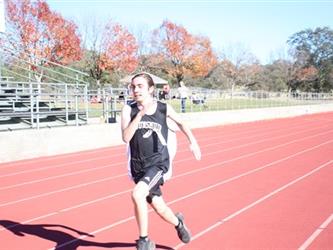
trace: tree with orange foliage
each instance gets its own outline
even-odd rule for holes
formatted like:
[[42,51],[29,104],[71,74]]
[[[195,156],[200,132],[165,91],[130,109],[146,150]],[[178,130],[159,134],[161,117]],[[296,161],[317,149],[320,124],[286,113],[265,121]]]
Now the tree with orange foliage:
[[38,66],[47,66],[48,62],[52,62],[64,65],[80,59],[82,54],[80,43],[82,43],[77,31],[77,27],[73,22],[65,20],[61,15],[51,10],[46,2],[42,0],[31,1],[29,0],[7,0],[8,25],[10,28],[9,37],[9,47],[19,54],[21,60],[29,61],[34,71],[38,72]]
[[318,70],[313,66],[304,67],[301,65],[295,64],[290,68],[290,78],[288,84],[289,90],[292,91],[300,90],[309,92],[313,92],[317,90],[319,86],[317,86],[318,82]]
[[[212,50],[210,41],[208,38],[200,36],[195,36],[189,33],[184,27],[175,24],[169,21],[165,20],[159,28],[160,29],[155,30],[153,36],[153,45],[155,49],[156,59],[159,63],[159,66],[163,68],[163,70],[176,79],[178,84],[187,75],[193,77],[205,76],[217,65],[217,58]],[[167,64],[163,63],[166,61],[168,62]]]
[[130,73],[135,70],[138,64],[138,59],[137,52],[138,48],[135,37],[124,27],[117,23],[110,21],[105,27],[102,36],[101,40],[98,45],[96,44],[93,46],[99,46],[101,49],[93,48],[88,59],[90,62],[90,74],[96,81],[98,88],[101,86],[100,81],[102,77],[103,72],[107,71],[111,73],[120,72]]
[[226,77],[228,84],[232,91],[234,90],[236,86],[243,88],[245,87],[248,88],[256,84],[255,78],[258,73],[262,70],[256,57],[250,52],[240,44],[235,44],[222,54],[223,60],[219,63],[222,68],[222,73],[224,77]]

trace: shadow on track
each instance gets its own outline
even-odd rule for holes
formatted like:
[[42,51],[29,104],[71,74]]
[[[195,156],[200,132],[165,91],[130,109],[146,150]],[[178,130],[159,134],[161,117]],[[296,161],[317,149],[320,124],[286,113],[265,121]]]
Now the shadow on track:
[[[79,247],[90,247],[92,246],[104,248],[127,248],[131,247],[132,248],[136,246],[136,243],[113,242],[104,242],[106,243],[92,241],[83,239],[83,237],[94,237],[94,235],[89,234],[67,226],[55,224],[22,224],[14,221],[6,220],[0,220],[0,225],[9,231],[18,236],[23,237],[26,235],[30,235],[39,237],[43,239],[55,242],[56,246],[55,245],[54,250],[75,250]],[[174,249],[167,246],[159,245],[155,245],[159,249],[173,250]],[[61,230],[66,230],[71,231],[81,236],[79,237],[75,237],[68,233]],[[59,228],[57,230],[52,228]]]

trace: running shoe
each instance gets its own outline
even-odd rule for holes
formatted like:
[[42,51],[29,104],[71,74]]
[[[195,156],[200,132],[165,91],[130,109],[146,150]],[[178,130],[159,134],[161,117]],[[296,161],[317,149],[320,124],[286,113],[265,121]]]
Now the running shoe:
[[137,247],[136,245],[137,250],[154,250],[156,249],[155,244],[154,242],[149,239],[143,240],[145,239],[138,239],[140,240],[136,240]]
[[180,222],[178,226],[176,226],[177,233],[180,240],[184,243],[189,243],[191,239],[191,234],[189,230],[186,226],[184,222],[184,216],[180,213],[176,213],[175,215],[179,220]]

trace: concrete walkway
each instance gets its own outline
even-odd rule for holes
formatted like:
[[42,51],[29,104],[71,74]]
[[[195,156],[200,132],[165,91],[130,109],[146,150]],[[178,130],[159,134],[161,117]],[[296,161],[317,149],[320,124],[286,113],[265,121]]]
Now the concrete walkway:
[[[45,156],[49,156],[80,151],[106,147],[123,144],[121,137],[120,124],[119,122],[111,124],[99,123],[95,121],[94,123],[89,125],[76,127],[74,126],[68,127],[46,128],[38,130],[23,130],[7,132],[0,132],[0,163]],[[333,111],[333,104],[326,104],[324,105],[315,105],[254,109],[250,109],[226,111],[217,111],[190,113],[181,114],[184,120],[193,128],[205,127],[269,119],[273,119],[311,114],[316,113]]]

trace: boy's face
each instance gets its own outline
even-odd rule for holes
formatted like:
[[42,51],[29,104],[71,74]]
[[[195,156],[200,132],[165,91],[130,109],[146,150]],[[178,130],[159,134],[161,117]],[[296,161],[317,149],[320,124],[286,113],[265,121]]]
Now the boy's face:
[[130,88],[130,90],[135,101],[140,102],[148,98],[151,98],[152,94],[153,94],[154,88],[153,86],[149,87],[146,79],[142,77],[136,77],[129,86]]

